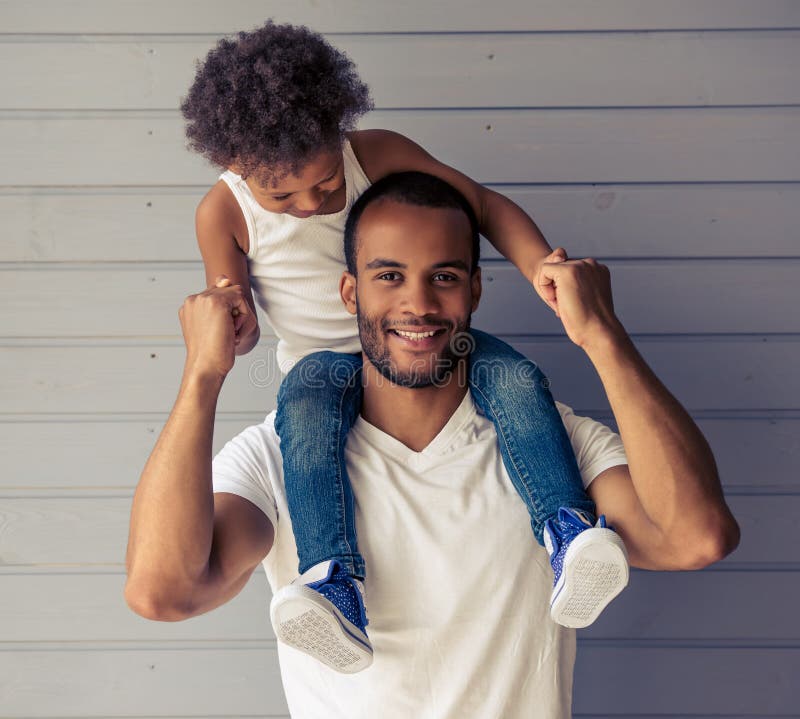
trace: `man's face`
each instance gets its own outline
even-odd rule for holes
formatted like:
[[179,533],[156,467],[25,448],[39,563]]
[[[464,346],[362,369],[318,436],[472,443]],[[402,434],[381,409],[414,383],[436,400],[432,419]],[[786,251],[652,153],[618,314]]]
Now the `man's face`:
[[422,387],[445,381],[458,358],[469,351],[470,341],[465,336],[480,296],[480,272],[471,273],[471,237],[469,221],[463,212],[454,209],[421,207],[388,200],[378,200],[366,208],[358,224],[356,256],[357,278],[346,273],[342,280],[342,295],[349,310],[357,314],[362,348],[368,359],[384,377],[401,386]]

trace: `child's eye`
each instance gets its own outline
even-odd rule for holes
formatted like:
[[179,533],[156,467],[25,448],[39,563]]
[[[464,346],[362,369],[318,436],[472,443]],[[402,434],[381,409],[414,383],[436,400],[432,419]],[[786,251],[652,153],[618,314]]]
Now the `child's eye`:
[[279,201],[281,201],[289,198],[290,196],[289,194],[286,194],[282,195],[273,195],[271,199]]

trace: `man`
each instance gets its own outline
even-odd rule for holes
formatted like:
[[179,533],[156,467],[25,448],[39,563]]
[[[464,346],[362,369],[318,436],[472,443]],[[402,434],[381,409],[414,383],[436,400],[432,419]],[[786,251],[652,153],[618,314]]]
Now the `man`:
[[[480,270],[476,268],[470,224],[463,210],[406,202],[397,190],[398,176],[389,176],[354,206],[359,220],[349,230],[356,272],[343,274],[339,290],[347,309],[358,316],[363,351],[363,407],[349,437],[346,458],[357,506],[356,524],[369,570],[366,583],[375,663],[360,674],[342,675],[279,643],[282,679],[291,712],[296,717],[568,717],[575,649],[575,633],[549,620],[549,570],[547,554],[531,535],[528,514],[512,487],[500,457],[494,425],[477,412],[463,378],[465,358],[452,351],[481,298]],[[204,613],[236,596],[261,561],[274,592],[295,579],[297,558],[282,482],[280,450],[273,417],[237,436],[212,462],[211,447],[216,399],[234,360],[234,316],[249,311],[239,288],[222,284],[187,299],[180,313],[188,354],[179,397],[136,490],[131,518],[126,599],[137,614],[171,622]],[[596,422],[559,407],[590,495],[624,540],[632,565],[649,569],[697,569],[721,559],[738,544],[738,528],[724,501],[711,450],[692,420],[647,367],[613,311],[608,269],[591,259],[551,262],[543,273],[555,286],[557,312],[570,339],[585,351],[602,380],[623,439]],[[409,341],[395,330],[434,331],[424,340]]]

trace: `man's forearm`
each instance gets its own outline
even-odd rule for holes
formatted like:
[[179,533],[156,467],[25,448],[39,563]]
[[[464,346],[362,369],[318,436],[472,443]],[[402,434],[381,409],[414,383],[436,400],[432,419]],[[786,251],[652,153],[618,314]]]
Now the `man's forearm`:
[[153,601],[164,604],[188,595],[195,584],[207,572],[213,534],[214,503],[211,479],[212,442],[216,404],[222,384],[222,378],[195,375],[187,369],[174,407],[143,472],[134,496],[126,563],[129,588],[143,587],[149,596],[157,595]]
[[714,457],[708,444],[700,431],[686,411],[655,375],[638,352],[621,325],[619,330],[601,334],[594,343],[583,347],[597,371],[605,389],[623,441],[635,490],[645,511],[654,525],[666,534],[674,533],[687,539],[692,527],[726,526],[732,524],[732,517],[723,499]]

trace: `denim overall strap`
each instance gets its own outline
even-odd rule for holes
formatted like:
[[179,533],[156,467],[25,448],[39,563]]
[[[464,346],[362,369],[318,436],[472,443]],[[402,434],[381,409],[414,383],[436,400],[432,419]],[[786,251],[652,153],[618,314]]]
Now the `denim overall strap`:
[[346,468],[344,451],[348,433],[360,411],[362,396],[361,374],[362,356],[322,351],[307,356],[297,363],[283,380],[279,390],[275,427],[280,438],[287,500],[298,553],[300,575],[320,562],[336,559],[352,577],[364,580],[365,572],[364,561],[357,548],[354,500]]
[[560,507],[577,508],[594,515],[596,511],[595,504],[586,493],[570,441],[549,389],[549,382],[537,366],[506,343],[486,333],[471,329],[474,345],[470,360],[470,388],[475,403],[496,428],[501,456],[512,483],[528,508],[534,533],[538,542],[543,545],[543,529],[546,520],[556,518]]

